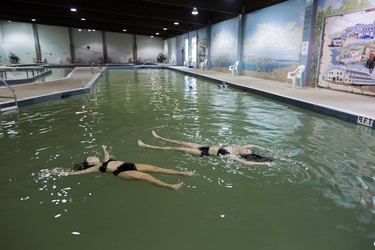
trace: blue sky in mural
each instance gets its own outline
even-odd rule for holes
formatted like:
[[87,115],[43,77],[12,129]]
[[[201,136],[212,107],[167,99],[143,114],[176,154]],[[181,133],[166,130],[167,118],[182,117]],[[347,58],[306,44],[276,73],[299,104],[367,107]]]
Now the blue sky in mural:
[[[327,8],[328,6],[332,6],[333,9],[338,9],[342,4],[343,0],[319,0],[318,3],[318,9],[321,10]],[[372,6],[375,6],[375,0],[369,0]]]
[[211,52],[211,56],[237,56],[237,50],[238,42],[237,44],[238,36],[238,18],[234,18],[212,26],[211,30],[212,38],[211,44],[212,44]]
[[334,25],[326,26],[325,31],[325,33],[334,36],[338,36],[342,33],[343,33],[346,28],[355,26],[357,24],[370,24],[374,22],[375,18],[375,14],[372,10],[371,12],[361,12],[349,13],[342,15],[334,16],[330,17],[330,19],[335,20]]
[[304,16],[305,4],[304,0],[292,0],[251,13],[246,16],[244,50],[244,56],[263,57],[270,57],[275,59],[292,60],[298,60],[301,48]]

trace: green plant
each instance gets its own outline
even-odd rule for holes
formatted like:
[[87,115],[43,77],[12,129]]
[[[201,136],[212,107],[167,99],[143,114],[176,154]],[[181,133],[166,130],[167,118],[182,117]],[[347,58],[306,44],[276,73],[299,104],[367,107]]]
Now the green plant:
[[10,51],[8,56],[10,63],[17,63],[21,60],[20,59],[18,56],[11,52]]
[[157,62],[160,63],[164,63],[166,60],[166,56],[162,53],[160,53],[157,58]]

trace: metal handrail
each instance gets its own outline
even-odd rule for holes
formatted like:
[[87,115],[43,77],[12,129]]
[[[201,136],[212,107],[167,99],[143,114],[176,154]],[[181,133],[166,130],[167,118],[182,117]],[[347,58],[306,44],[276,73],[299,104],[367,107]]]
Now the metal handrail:
[[148,60],[150,64],[152,63],[151,59],[147,59],[145,60],[142,62],[141,62],[143,66],[147,64]]
[[[18,108],[17,96],[15,91],[10,85],[6,83],[4,79],[1,77],[0,76],[0,81],[4,83],[7,87],[8,89],[12,91],[14,102],[15,100],[15,106],[17,106]],[[9,98],[11,98],[10,96]]]

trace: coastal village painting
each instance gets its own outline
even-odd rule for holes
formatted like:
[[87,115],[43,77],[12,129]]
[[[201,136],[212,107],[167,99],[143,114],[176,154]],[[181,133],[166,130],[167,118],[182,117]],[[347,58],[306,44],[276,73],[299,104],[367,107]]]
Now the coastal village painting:
[[375,8],[349,13],[325,17],[323,30],[319,70],[318,73],[318,86],[338,90],[346,91],[360,94],[375,95],[375,75],[372,71],[373,66],[370,62],[370,55],[375,53]]

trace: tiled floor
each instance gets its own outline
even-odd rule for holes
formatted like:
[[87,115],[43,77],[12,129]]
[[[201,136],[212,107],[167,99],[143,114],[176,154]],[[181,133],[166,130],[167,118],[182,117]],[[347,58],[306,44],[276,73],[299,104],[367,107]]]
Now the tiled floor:
[[[172,67],[173,69],[193,75],[206,78],[212,79],[219,82],[223,82],[269,98],[292,104],[296,106],[339,118],[353,123],[357,123],[358,119],[363,119],[362,123],[375,129],[375,122],[370,122],[375,120],[375,97],[366,96],[325,89],[304,87],[305,88],[291,88],[290,85],[286,86],[284,82],[279,82],[244,76],[229,76],[228,74],[209,70],[205,71],[184,67]],[[66,79],[52,81],[41,84],[27,84],[14,86],[19,101],[27,100],[31,100],[45,96],[67,93],[70,91],[76,91],[83,88],[83,83],[90,86],[99,77],[99,73],[92,74],[90,67],[84,68],[78,68]],[[11,99],[1,98],[4,96],[10,96],[11,92],[6,87],[0,87],[0,107],[3,107]],[[97,68],[95,72],[100,72]],[[49,98],[53,100],[58,98]]]

